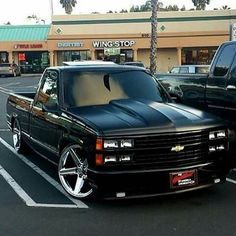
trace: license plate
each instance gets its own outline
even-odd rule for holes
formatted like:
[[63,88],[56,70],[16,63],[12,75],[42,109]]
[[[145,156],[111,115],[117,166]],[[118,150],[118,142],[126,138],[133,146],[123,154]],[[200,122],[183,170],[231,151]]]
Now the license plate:
[[197,185],[197,171],[195,170],[188,170],[186,171],[177,172],[173,173],[170,173],[170,187],[173,188],[177,188],[191,186]]

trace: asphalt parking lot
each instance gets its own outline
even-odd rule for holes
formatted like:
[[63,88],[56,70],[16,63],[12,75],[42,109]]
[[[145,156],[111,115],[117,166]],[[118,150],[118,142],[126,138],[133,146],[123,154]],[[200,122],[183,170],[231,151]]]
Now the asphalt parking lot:
[[35,90],[39,79],[39,75],[33,76],[23,76],[15,78],[0,78],[0,187],[1,191],[0,198],[0,235],[86,235],[148,235],[168,236],[172,235],[211,236],[231,236],[235,234],[236,228],[235,220],[236,210],[236,173],[235,169],[228,177],[227,182],[208,189],[183,194],[154,198],[123,201],[81,201],[70,197],[64,192],[59,183],[57,175],[57,167],[32,152],[24,156],[17,154],[12,147],[12,140],[11,133],[7,128],[5,114],[5,105],[8,93],[16,91]]

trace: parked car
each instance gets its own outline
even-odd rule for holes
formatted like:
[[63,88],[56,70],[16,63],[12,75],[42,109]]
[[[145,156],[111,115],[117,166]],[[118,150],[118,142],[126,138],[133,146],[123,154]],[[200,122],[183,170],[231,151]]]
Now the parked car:
[[209,72],[209,67],[211,66],[207,65],[183,65],[179,66],[175,66],[170,69],[169,73],[176,74],[200,74],[204,73],[204,74]]
[[171,194],[199,189],[219,183],[224,182],[231,168],[231,158],[228,147],[228,128],[221,119],[214,116],[186,106],[173,103],[164,89],[144,68],[123,66],[114,64],[94,65],[53,67],[46,69],[39,83],[37,93],[16,93],[9,96],[7,103],[7,122],[12,131],[14,148],[19,152],[23,153],[28,150],[28,145],[41,155],[54,162],[58,165],[58,174],[62,185],[67,193],[80,199],[94,195],[105,198],[131,198],[143,196],[153,196],[163,194]]
[[15,77],[17,76],[21,76],[21,74],[20,67],[16,64],[12,63],[14,64],[10,63],[1,63],[0,66],[0,76],[11,76]]

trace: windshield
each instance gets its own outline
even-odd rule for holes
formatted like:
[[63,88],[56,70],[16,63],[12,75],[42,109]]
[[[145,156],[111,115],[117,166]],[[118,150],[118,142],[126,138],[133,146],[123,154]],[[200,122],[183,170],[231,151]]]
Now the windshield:
[[160,102],[166,101],[167,96],[163,90],[151,75],[144,71],[132,71],[112,72],[110,73],[98,71],[99,72],[85,72],[69,71],[64,73],[64,100],[66,107],[76,107],[96,105],[107,104],[112,100],[125,99],[143,99]]

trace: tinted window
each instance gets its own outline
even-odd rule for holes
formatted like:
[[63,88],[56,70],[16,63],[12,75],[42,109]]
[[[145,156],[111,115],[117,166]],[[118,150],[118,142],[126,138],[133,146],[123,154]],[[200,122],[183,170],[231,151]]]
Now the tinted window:
[[161,102],[163,101],[162,94],[161,96],[162,91],[159,87],[155,80],[148,74],[143,71],[123,71],[121,72],[109,72],[111,73],[103,72],[68,72],[64,74],[64,100],[67,107],[74,107],[94,105],[107,104],[112,100],[125,99],[144,99]]
[[215,66],[214,73],[213,71],[214,76],[225,76],[227,73],[229,69],[233,59],[234,55],[235,55],[236,47],[234,44],[230,44],[232,45],[227,45],[224,47],[219,55],[217,62]]
[[196,73],[208,73],[209,71],[209,66],[204,67],[204,66],[200,67],[196,67]]

